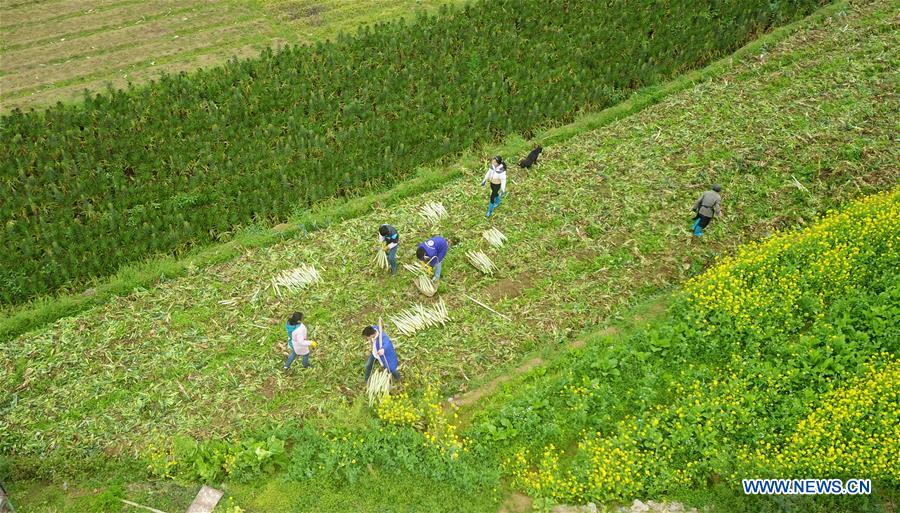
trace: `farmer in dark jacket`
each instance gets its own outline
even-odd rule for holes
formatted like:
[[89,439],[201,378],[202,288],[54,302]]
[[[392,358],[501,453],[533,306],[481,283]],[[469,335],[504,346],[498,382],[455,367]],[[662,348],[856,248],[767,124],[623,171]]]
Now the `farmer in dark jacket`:
[[382,224],[379,228],[379,232],[390,267],[392,275],[395,275],[397,271],[397,266],[396,255],[399,243],[399,234],[396,228],[387,224]]
[[703,236],[703,229],[707,227],[713,218],[721,216],[721,186],[717,184],[712,186],[712,190],[704,192],[692,207],[692,211],[696,214],[695,221],[693,225],[693,234],[698,237]]

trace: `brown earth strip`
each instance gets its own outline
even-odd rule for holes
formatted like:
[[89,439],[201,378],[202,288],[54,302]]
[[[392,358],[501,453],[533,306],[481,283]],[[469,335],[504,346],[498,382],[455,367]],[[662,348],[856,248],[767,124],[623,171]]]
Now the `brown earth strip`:
[[513,278],[504,279],[487,288],[485,292],[492,300],[497,301],[508,298],[517,298],[523,291],[531,286],[533,282],[533,278],[529,275],[522,274]]

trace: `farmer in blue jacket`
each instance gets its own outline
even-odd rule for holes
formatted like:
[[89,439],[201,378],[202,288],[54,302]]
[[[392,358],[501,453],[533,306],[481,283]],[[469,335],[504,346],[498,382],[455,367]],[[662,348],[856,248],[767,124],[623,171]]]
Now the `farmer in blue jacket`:
[[430,266],[433,271],[433,276],[432,281],[436,282],[440,278],[442,267],[442,262],[448,252],[449,246],[448,241],[444,238],[440,236],[433,236],[433,237],[419,244],[416,251],[416,255],[418,259],[422,264]]
[[362,333],[371,346],[371,351],[366,363],[365,374],[364,380],[367,382],[370,376],[375,361],[377,360],[381,366],[389,371],[395,381],[400,381],[400,375],[398,371],[398,360],[392,342],[387,334],[380,332],[377,326],[365,326]]

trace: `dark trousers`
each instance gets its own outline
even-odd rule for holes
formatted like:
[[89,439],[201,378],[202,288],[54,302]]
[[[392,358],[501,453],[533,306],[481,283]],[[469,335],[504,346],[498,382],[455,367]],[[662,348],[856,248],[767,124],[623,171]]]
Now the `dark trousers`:
[[499,197],[500,190],[501,188],[501,184],[498,184],[490,183],[491,190],[490,203],[495,203],[497,198]]
[[703,229],[707,227],[712,219],[712,218],[697,214],[695,221],[693,225],[693,231],[695,236],[702,236]]
[[[364,380],[368,381],[374,365],[376,358],[370,354],[367,360],[365,370],[365,375]],[[398,371],[390,371],[392,376],[395,381],[400,381],[400,375]]]

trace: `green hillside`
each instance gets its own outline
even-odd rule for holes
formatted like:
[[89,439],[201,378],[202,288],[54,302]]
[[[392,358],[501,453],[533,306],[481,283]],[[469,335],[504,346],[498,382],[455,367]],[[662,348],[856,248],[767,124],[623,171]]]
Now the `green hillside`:
[[0,243],[10,249],[0,254],[0,305],[18,304],[61,291],[80,292],[90,280],[112,275],[124,265],[229,239],[235,230],[251,224],[279,221],[326,198],[341,198],[399,183],[418,165],[453,156],[464,149],[514,133],[526,134],[543,125],[566,122],[579,112],[608,108],[634,89],[658,83],[734,50],[760,33],[813,10],[821,0],[711,2],[699,6],[696,1],[654,2],[621,0],[602,10],[591,1],[482,1],[418,18],[414,23],[380,23],[330,41],[263,52],[261,56],[190,74],[166,75],[150,85],[86,97],[82,105],[61,105],[37,112],[14,111],[0,118],[0,192],[6,199],[0,206]]
[[[249,511],[494,511],[512,489],[550,501],[618,500],[649,493],[755,511],[726,491],[722,499],[705,479],[730,467],[722,461],[677,476],[670,473],[698,457],[691,447],[677,453],[677,436],[698,434],[671,429],[658,433],[677,464],[645,473],[641,486],[574,491],[536,488],[530,479],[549,443],[566,451],[544,475],[589,482],[589,450],[602,450],[611,438],[585,436],[579,429],[607,428],[632,415],[673,425],[688,405],[658,392],[673,389],[714,408],[717,398],[768,383],[749,372],[704,392],[740,351],[724,343],[717,358],[704,353],[705,331],[667,347],[665,337],[610,331],[597,336],[597,328],[632,315],[630,308],[697,276],[684,289],[688,294],[721,275],[703,273],[719,257],[781,229],[799,228],[858,197],[894,189],[898,180],[896,134],[898,40],[892,1],[840,3],[720,66],[707,79],[629,117],[595,128],[595,116],[509,144],[520,152],[537,142],[546,147],[537,168],[510,171],[509,194],[489,221],[483,217],[488,195],[479,185],[484,168],[469,165],[449,171],[462,175],[429,192],[374,204],[370,212],[311,233],[300,231],[273,245],[244,243],[237,257],[127,294],[11,340],[0,363],[0,385],[11,392],[0,404],[0,470],[17,477],[11,491],[28,510],[117,511],[120,496],[173,511],[186,508],[192,483],[203,480],[225,487],[233,503]],[[812,325],[827,336],[831,327],[813,324],[819,312],[829,323],[874,308],[896,309],[890,271],[896,240],[896,192],[880,196],[879,264],[867,270],[872,281],[844,291],[858,303],[836,301],[835,291],[810,278],[784,312],[762,303],[736,302],[735,310],[703,317],[718,326],[747,315],[784,314],[770,321],[794,338]],[[408,272],[391,279],[372,265],[375,230],[385,221],[401,229],[400,261],[411,262],[415,243],[439,232],[452,240],[438,296],[447,304],[451,319],[444,328],[428,328],[412,336],[398,336],[390,318],[423,299]],[[864,426],[817,409],[829,397],[866,388],[873,380],[893,383],[895,348],[873,336],[851,348],[830,372],[847,380],[841,388],[820,382],[798,382],[799,402],[779,419]],[[373,413],[365,404],[361,379],[367,347],[358,332],[381,317],[395,339],[405,381],[392,403]],[[317,347],[310,369],[279,372],[285,354],[284,321],[292,310],[302,310]],[[713,182],[723,184],[724,218],[713,222],[702,240],[691,239],[689,206]],[[537,364],[536,368],[492,398],[463,406],[460,420],[432,406],[477,389],[495,377]],[[579,365],[617,385],[581,402],[559,397],[560,376]],[[278,297],[269,286],[273,275],[306,264],[316,266],[323,281],[303,291]],[[859,217],[842,218],[845,238],[820,246],[838,253],[872,234],[860,228],[872,212],[849,209]],[[763,278],[806,264],[832,266],[811,249],[807,256],[758,271]],[[484,276],[465,260],[468,250],[484,250],[499,268],[493,276]],[[450,214],[433,225],[418,214],[427,202],[441,202]],[[703,365],[683,373],[645,375],[633,369],[663,370],[670,363],[690,366],[692,356]],[[509,237],[503,248],[491,248],[481,236],[491,226]],[[697,318],[654,309],[654,322],[699,322]],[[865,262],[834,257],[842,282]],[[745,447],[726,434],[709,436],[710,449]],[[825,503],[851,512],[878,507],[879,496],[865,503]],[[521,405],[547,413],[526,419],[508,415]],[[653,385],[643,397],[624,393],[628,383]],[[490,465],[516,453],[524,457],[521,467]],[[772,414],[749,409],[743,418],[771,423]],[[787,358],[777,351],[751,363],[774,365]],[[758,433],[776,434],[789,455],[788,431],[767,431],[766,423]],[[888,475],[878,492],[890,496],[897,479]],[[536,406],[523,403],[528,390],[548,401]],[[749,450],[748,462],[773,470],[757,453]],[[510,319],[489,313],[466,296],[490,305]],[[814,461],[797,459],[793,470],[814,469]],[[73,480],[72,492],[58,492],[58,480]],[[403,413],[412,409],[416,421],[405,427]],[[148,474],[181,478],[180,485]],[[497,432],[521,424],[523,433]],[[713,292],[723,298],[732,281]],[[897,408],[886,402],[888,423]],[[632,348],[648,353],[641,364]],[[582,412],[567,418],[568,406]],[[571,354],[569,345],[587,345]]]

